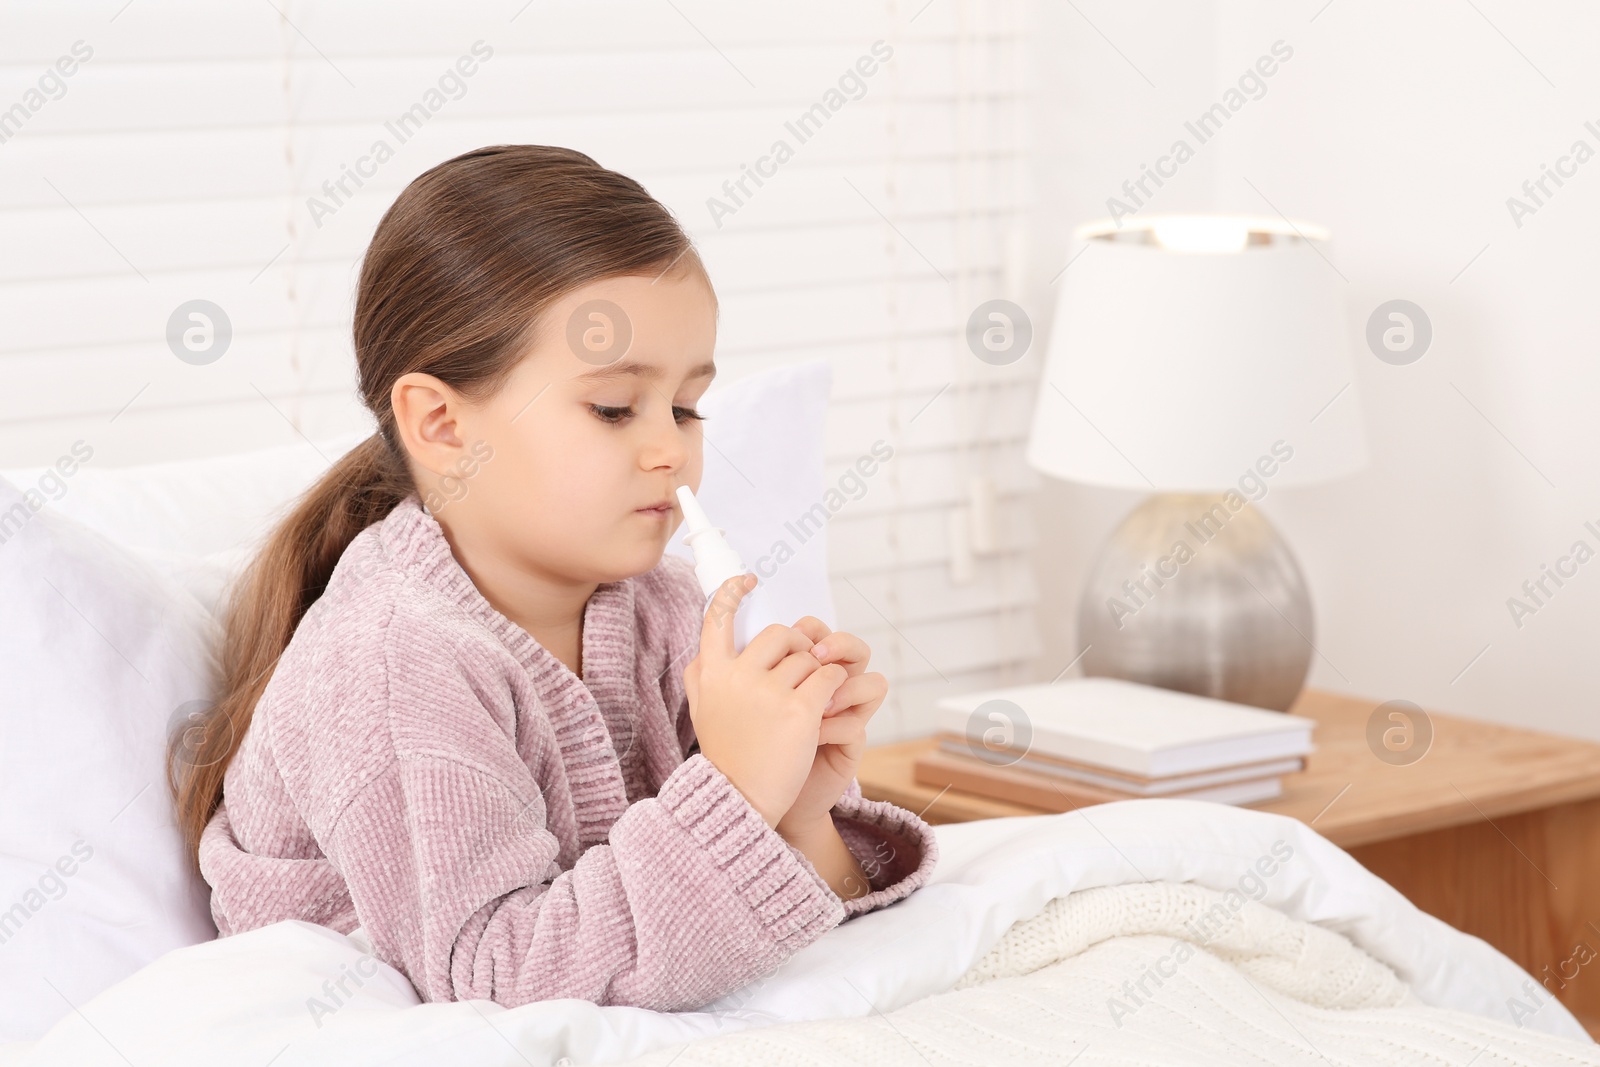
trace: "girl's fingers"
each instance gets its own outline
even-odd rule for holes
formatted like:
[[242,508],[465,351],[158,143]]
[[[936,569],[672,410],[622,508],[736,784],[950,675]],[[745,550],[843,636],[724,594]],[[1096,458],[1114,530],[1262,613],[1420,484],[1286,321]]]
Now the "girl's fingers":
[[833,631],[817,617],[808,615],[798,620],[793,624],[793,628],[802,632],[814,643],[820,641]]
[[754,575],[747,572],[723,582],[714,595],[703,616],[700,643],[700,653],[708,658],[733,659],[735,655],[734,615],[745,594],[754,586]]
[[803,633],[795,628],[772,622],[754,635],[739,655],[751,664],[770,670],[792,653],[809,651],[814,642]]
[[810,654],[808,650],[798,649],[786,655],[781,661],[771,668],[784,682],[790,689],[798,689],[807,678],[822,667]]
[[826,705],[830,697],[840,686],[845,677],[841,666],[831,664],[819,666],[794,690],[806,697],[810,706],[820,708]]
[[825,717],[830,717],[851,709],[865,709],[868,717],[878,709],[887,693],[887,679],[881,672],[869,672],[849,677],[834,693],[831,704],[824,712]]
[[819,733],[819,745],[854,745],[864,743],[866,736],[866,720],[870,717],[870,713],[856,707],[824,718],[821,722]]
[[841,663],[851,676],[862,675],[870,658],[870,648],[860,637],[843,631],[835,631],[815,642],[810,650],[820,663]]

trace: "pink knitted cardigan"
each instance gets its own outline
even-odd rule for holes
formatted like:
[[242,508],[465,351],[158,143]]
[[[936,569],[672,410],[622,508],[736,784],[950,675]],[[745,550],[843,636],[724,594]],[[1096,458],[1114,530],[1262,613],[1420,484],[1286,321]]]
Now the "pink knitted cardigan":
[[890,803],[864,800],[854,779],[831,812],[834,824],[870,879],[871,893],[842,902],[805,857],[770,827],[696,745],[680,672],[697,651],[704,599],[687,560],[668,554],[648,573],[598,586],[583,612],[581,678],[486,601],[454,557],[438,523],[414,494],[355,538],[285,648],[225,777],[224,798],[200,839],[201,872],[212,888],[212,914],[223,937],[289,918],[348,932],[361,925],[379,958],[406,974],[424,1001],[486,998],[505,1006],[564,996],[658,1010],[695,1009],[766,974],[840,922],[896,901],[926,882],[937,860],[937,840],[923,819]]

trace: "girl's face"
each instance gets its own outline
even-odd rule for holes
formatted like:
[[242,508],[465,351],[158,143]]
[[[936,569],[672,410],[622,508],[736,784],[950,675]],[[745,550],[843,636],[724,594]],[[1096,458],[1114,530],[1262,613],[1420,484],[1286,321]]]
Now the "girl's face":
[[446,387],[433,402],[425,394],[432,376],[407,374],[396,385],[396,400],[409,378],[424,384],[411,416],[397,403],[397,419],[414,423],[419,449],[406,436],[422,498],[456,544],[530,576],[573,585],[621,580],[653,569],[682,519],[674,491],[680,484],[699,490],[704,442],[695,407],[711,383],[716,329],[715,297],[697,271],[676,277],[629,276],[600,280],[565,296],[543,318],[539,338],[494,398],[472,406]]

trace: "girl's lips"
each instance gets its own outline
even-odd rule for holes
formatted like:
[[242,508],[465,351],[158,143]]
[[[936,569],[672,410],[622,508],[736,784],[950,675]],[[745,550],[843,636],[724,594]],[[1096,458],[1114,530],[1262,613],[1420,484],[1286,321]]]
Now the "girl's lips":
[[637,509],[637,513],[644,515],[662,517],[670,515],[672,511],[671,506],[663,506],[661,507],[656,507]]

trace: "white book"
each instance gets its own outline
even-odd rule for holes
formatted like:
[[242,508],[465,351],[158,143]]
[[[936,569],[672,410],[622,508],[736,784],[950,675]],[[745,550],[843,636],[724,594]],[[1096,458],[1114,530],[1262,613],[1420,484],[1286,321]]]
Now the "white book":
[[[1162,778],[1310,754],[1315,720],[1152,686],[1106,678],[1089,678],[974,692],[937,700],[937,728],[968,737],[982,749],[1017,748],[1146,778]],[[1006,701],[1020,709],[1020,716],[1001,707],[976,717],[973,713],[989,701]]]
[[975,749],[963,739],[941,734],[937,745],[941,750],[959,756],[974,756],[1004,766],[1012,766],[1035,773],[1141,796],[1165,796],[1234,783],[1279,777],[1303,770],[1303,759],[1299,757],[1226,767],[1215,770],[1153,779],[1137,778],[1123,774],[1101,773],[1087,767],[1069,766],[1052,757],[1041,758],[1037,755]]
[[1226,784],[1184,793],[1182,799],[1199,800],[1235,805],[1249,804],[1278,798],[1283,792],[1281,778],[1268,778]]

